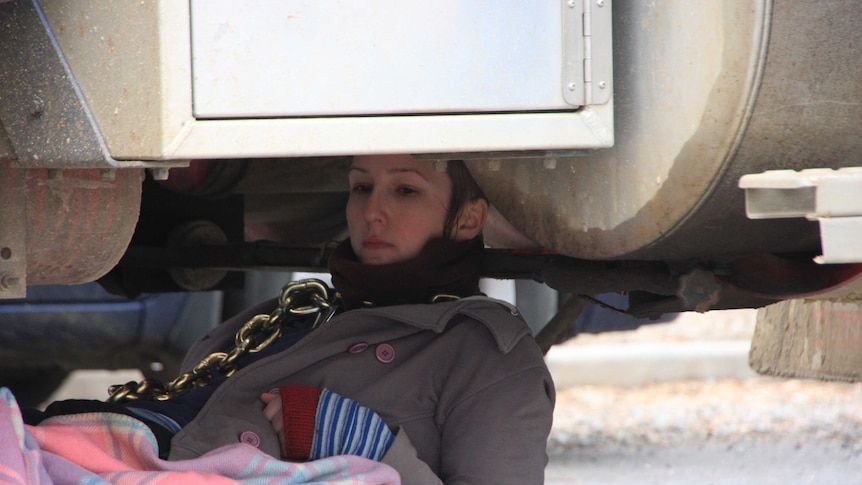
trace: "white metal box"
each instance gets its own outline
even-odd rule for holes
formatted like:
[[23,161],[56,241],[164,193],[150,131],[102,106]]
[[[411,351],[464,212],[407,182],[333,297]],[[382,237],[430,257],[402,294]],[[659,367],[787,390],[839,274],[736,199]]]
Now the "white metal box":
[[613,145],[612,69],[610,0],[443,0],[435,2],[314,0],[149,0],[130,2],[45,0],[42,6],[113,156],[117,160],[143,160],[378,153],[424,153],[597,148]]

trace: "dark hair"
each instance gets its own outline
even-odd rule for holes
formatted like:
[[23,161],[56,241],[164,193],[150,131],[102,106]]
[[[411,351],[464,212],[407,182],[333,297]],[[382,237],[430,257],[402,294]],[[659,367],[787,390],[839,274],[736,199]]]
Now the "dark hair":
[[443,237],[450,238],[456,222],[464,206],[467,202],[479,199],[488,200],[483,192],[473,178],[463,160],[451,160],[447,162],[446,171],[450,178],[452,183],[452,190],[448,212],[446,216]]

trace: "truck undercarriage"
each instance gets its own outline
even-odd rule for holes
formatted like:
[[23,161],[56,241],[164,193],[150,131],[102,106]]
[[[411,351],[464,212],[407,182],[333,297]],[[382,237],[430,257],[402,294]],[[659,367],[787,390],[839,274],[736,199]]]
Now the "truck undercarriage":
[[[436,160],[464,159],[496,210],[486,232],[488,278],[533,279],[572,296],[625,291],[632,315],[654,317],[668,312],[760,307],[791,298],[847,298],[862,273],[862,255],[856,249],[855,173],[835,169],[862,166],[862,28],[859,2],[734,1],[641,3],[582,0],[547,2],[528,10],[513,1],[490,6],[474,1],[457,13],[406,12],[383,0],[350,17],[346,2],[246,2],[241,10],[226,2],[148,0],[132,3],[5,0],[0,11],[0,298],[23,298],[27,285],[72,284],[97,280],[114,292],[200,291],[241,286],[243,270],[323,270],[331,242],[344,236],[345,172],[352,154],[409,153]],[[573,299],[539,336],[546,347],[571,336],[570,322],[586,300]],[[422,37],[445,29],[462,35],[464,46],[441,41],[449,36]],[[818,177],[850,186],[843,193],[817,186]],[[837,192],[835,209],[818,210],[817,201]],[[368,35],[350,47],[338,33]],[[746,195],[762,201],[746,213]],[[761,174],[740,189],[741,178]],[[808,169],[827,169],[814,178]]]

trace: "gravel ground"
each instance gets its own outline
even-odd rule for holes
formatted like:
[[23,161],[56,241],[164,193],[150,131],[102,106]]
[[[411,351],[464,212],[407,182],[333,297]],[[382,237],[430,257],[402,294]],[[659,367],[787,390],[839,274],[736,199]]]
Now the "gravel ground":
[[862,385],[793,380],[775,380],[765,378],[758,379],[668,383],[656,384],[631,389],[594,386],[581,386],[560,391],[549,448],[553,452],[562,452],[575,449],[674,446],[697,443],[713,443],[734,444],[751,441],[788,443],[801,446],[812,442],[833,441],[862,454]]
[[[633,387],[584,385],[558,390],[555,420],[548,447],[551,458],[547,483],[692,483],[862,483],[862,384],[758,377],[754,378],[648,383]],[[749,339],[753,333],[754,311],[741,311],[702,315],[686,314],[673,323],[653,325],[634,332],[580,337],[565,345],[574,347],[612,343],[660,341],[671,342]]]

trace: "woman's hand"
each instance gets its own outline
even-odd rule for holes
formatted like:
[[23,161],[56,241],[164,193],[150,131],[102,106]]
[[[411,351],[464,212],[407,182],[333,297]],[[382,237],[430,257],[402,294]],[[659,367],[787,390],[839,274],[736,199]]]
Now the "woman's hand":
[[284,421],[282,407],[282,400],[278,391],[261,394],[260,399],[265,405],[263,412],[268,421],[270,422],[279,439],[281,445],[282,453],[285,453],[285,444]]

